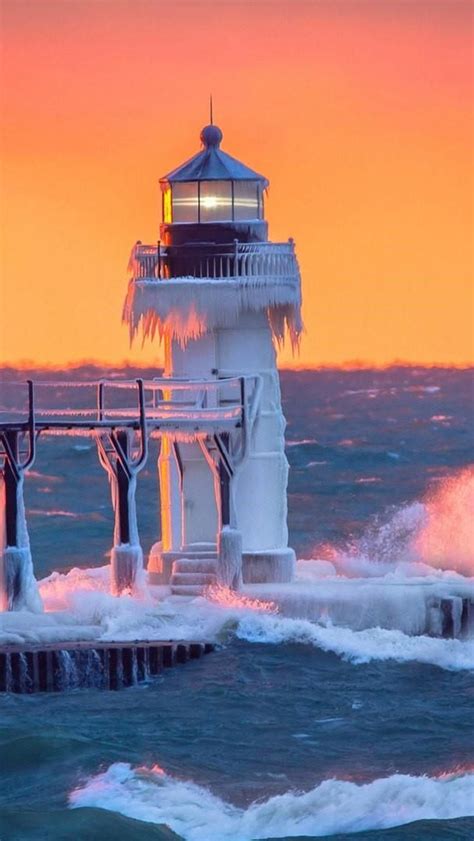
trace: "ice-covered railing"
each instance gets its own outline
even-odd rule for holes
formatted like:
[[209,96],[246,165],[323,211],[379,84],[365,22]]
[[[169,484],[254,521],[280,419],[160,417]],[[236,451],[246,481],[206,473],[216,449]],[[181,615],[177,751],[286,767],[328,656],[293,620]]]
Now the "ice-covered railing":
[[293,241],[282,243],[241,243],[236,240],[228,245],[197,244],[163,247],[159,243],[155,246],[137,243],[132,250],[129,262],[130,281],[123,311],[123,321],[128,324],[132,341],[140,328],[144,338],[170,336],[183,344],[216,328],[234,326],[243,311],[266,311],[273,335],[277,343],[282,343],[287,331],[293,347],[297,346],[302,329],[301,310],[301,279]]
[[230,246],[207,244],[191,244],[180,246],[144,245],[138,242],[132,249],[128,267],[132,280],[165,280],[182,277],[182,273],[175,273],[175,268],[186,262],[188,276],[196,278],[218,279],[248,277],[270,277],[274,280],[280,279],[299,283],[299,271],[293,239],[283,243],[262,242],[252,243],[242,243],[236,240]]
[[242,376],[215,380],[179,380],[167,378],[158,378],[151,380],[102,380],[85,382],[39,381],[28,389],[26,383],[12,381],[0,383],[0,432],[14,428],[24,430],[33,422],[36,431],[47,432],[75,430],[91,431],[102,428],[129,427],[138,429],[143,420],[151,432],[163,429],[167,431],[174,429],[190,432],[229,429],[242,425],[246,413],[250,413],[259,390],[257,376]]

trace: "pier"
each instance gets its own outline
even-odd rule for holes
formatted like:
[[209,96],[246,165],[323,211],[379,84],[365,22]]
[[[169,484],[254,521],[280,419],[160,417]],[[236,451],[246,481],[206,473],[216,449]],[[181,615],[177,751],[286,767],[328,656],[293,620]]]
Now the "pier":
[[38,439],[45,436],[78,435],[92,438],[96,442],[99,461],[109,479],[115,521],[111,562],[112,591],[118,594],[132,590],[144,565],[138,532],[135,500],[137,477],[147,461],[149,439],[164,436],[172,443],[171,452],[175,467],[182,473],[181,447],[195,441],[203,454],[202,461],[211,478],[211,483],[218,494],[223,526],[230,522],[231,500],[230,481],[238,464],[244,459],[248,448],[249,430],[260,396],[260,378],[255,374],[209,380],[158,378],[151,380],[106,380],[73,383],[57,382],[2,383],[2,405],[0,409],[0,447],[2,496],[0,508],[3,530],[1,593],[4,609],[32,608],[33,563],[30,551],[23,496],[24,480],[35,459]]
[[89,642],[64,643],[36,646],[25,646],[9,645],[0,648],[0,692],[25,694],[89,688],[117,690],[145,682],[159,675],[163,670],[200,657],[214,650],[214,645],[200,642],[146,641],[107,642],[93,641]]

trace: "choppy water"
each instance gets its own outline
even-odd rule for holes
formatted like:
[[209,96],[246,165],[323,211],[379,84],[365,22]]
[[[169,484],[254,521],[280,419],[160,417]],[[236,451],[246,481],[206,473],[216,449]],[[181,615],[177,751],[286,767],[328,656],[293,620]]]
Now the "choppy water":
[[[114,694],[89,691],[47,696],[1,698],[0,839],[172,839],[166,824],[187,841],[250,841],[257,838],[353,837],[375,841],[474,838],[474,813],[472,717],[474,686],[469,670],[448,671],[428,662],[347,662],[310,644],[263,644],[236,639],[206,659],[169,672],[154,683]],[[385,563],[404,546],[419,513],[415,501],[435,496],[434,521],[443,526],[419,550],[427,563],[448,534],[453,563],[464,553],[463,565],[468,563],[469,522],[463,483],[447,502],[439,491],[446,479],[473,461],[472,406],[472,372],[394,369],[384,372],[283,373],[282,382],[290,465],[289,523],[292,542],[300,557],[353,558]],[[26,490],[30,529],[37,573],[41,577],[56,569],[102,565],[111,540],[112,523],[106,478],[97,466],[94,449],[81,439],[45,440]],[[156,476],[151,459],[139,487],[140,530],[145,551],[156,538]]]

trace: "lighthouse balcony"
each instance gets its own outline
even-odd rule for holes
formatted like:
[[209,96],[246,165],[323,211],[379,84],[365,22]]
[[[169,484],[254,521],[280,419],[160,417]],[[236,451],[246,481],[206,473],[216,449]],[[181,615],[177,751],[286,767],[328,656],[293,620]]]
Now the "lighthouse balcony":
[[148,280],[155,281],[181,278],[230,279],[253,277],[272,278],[273,282],[299,282],[299,271],[293,239],[283,243],[263,242],[250,243],[235,241],[229,244],[193,243],[169,246],[136,244],[130,257],[129,270],[133,280]]
[[266,311],[274,337],[280,343],[288,330],[293,345],[297,343],[302,327],[300,311],[301,305],[301,290],[300,273],[294,244],[291,239],[283,243],[262,242],[246,243],[237,241],[227,244],[193,243],[182,246],[145,245],[139,242],[133,248],[129,263],[130,281],[124,307],[123,320],[128,324],[132,339],[142,327],[144,337],[167,334],[183,342],[196,338],[210,330],[233,326],[243,311]]

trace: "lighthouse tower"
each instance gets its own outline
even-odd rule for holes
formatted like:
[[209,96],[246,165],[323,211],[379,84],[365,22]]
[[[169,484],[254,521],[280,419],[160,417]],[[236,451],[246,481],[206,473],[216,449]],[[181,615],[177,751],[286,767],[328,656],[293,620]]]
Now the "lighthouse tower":
[[[275,348],[287,339],[296,347],[301,329],[301,283],[293,242],[270,243],[264,209],[268,180],[221,149],[222,131],[212,123],[201,131],[202,150],[161,179],[162,221],[158,245],[135,244],[130,261],[131,276],[124,311],[132,336],[140,330],[146,338],[158,336],[164,347],[166,388],[161,396],[188,421],[185,429],[177,423],[175,432],[162,431],[159,464],[162,540],[153,546],[147,567],[152,581],[170,583],[174,592],[196,592],[216,577],[221,580],[227,552],[241,557],[241,568],[230,584],[291,581],[294,569],[294,551],[288,547],[287,512],[288,465],[284,450],[284,423]],[[209,431],[193,431],[189,424],[195,405],[209,417]],[[238,401],[240,415],[234,427],[229,421]]]

